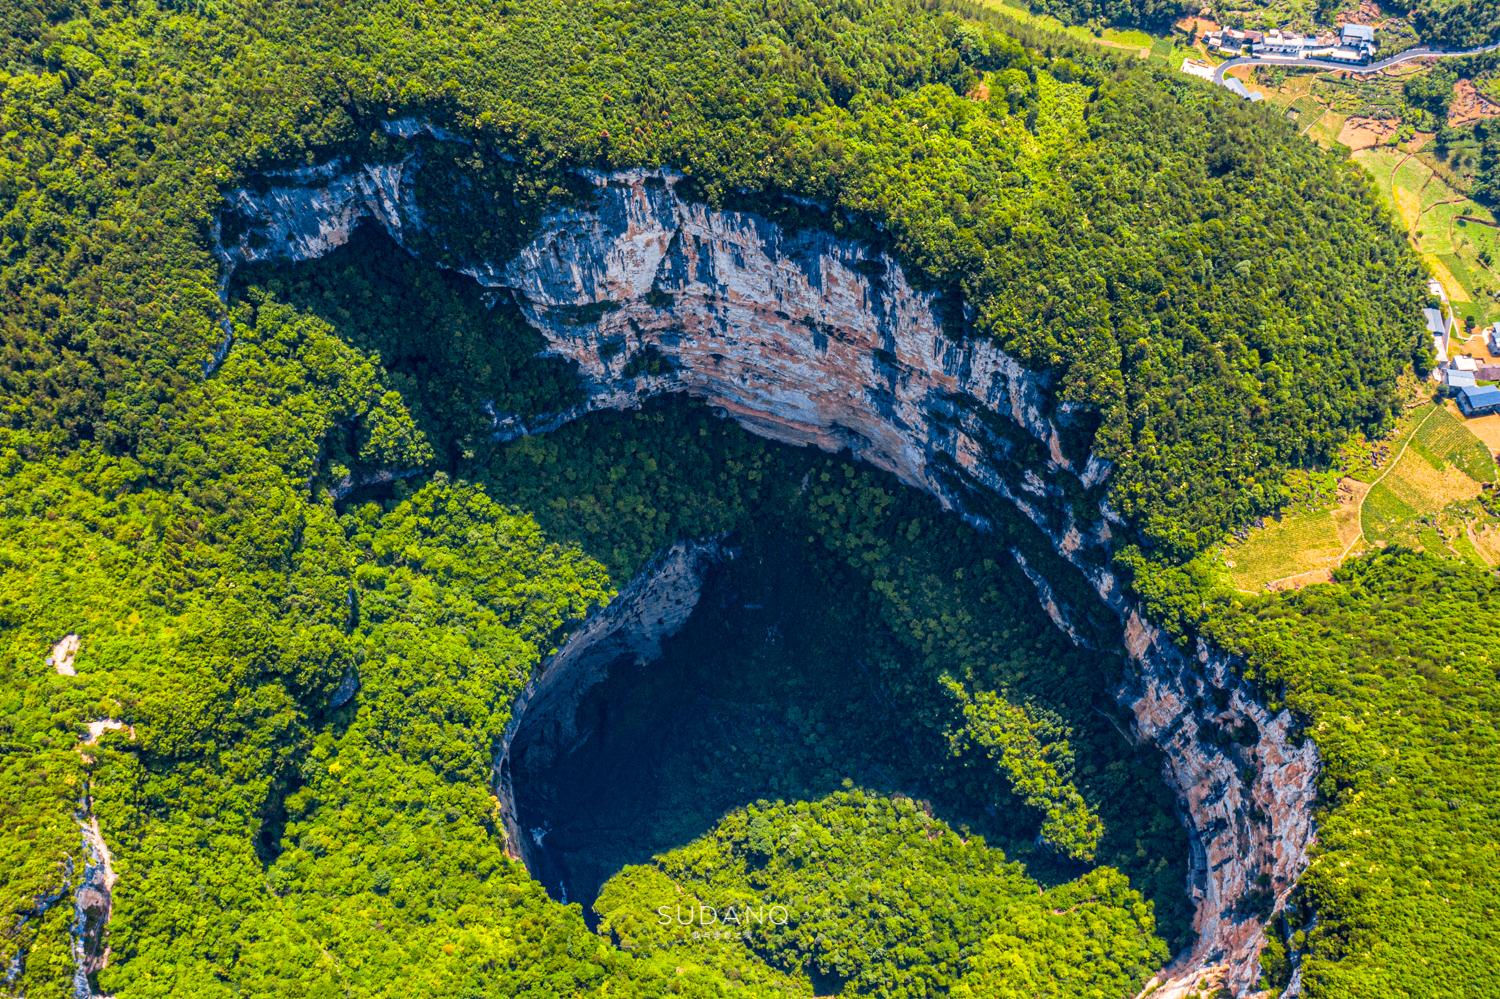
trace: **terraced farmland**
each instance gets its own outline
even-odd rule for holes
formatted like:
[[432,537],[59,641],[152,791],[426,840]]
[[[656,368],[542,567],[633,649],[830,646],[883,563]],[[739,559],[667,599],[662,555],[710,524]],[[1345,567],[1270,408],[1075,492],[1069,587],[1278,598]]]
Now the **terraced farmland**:
[[1447,289],[1457,312],[1471,325],[1500,319],[1500,224],[1493,213],[1454,190],[1419,157],[1391,146],[1354,151],[1352,158],[1370,174],[1380,195],[1394,208],[1409,231],[1418,250]]
[[1352,462],[1333,500],[1296,507],[1225,548],[1221,556],[1233,587],[1250,592],[1321,581],[1348,556],[1373,547],[1399,545],[1491,565],[1500,564],[1500,521],[1481,503],[1481,496],[1497,482],[1497,464],[1488,447],[1447,407],[1429,403],[1410,411],[1390,437],[1370,449],[1386,455],[1379,468]]

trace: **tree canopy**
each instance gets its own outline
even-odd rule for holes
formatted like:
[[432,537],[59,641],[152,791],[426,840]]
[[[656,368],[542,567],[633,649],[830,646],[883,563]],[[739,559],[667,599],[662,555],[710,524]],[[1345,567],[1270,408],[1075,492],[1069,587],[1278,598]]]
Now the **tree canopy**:
[[[464,235],[510,247],[578,167],[678,166],[713,203],[788,192],[821,200],[836,226],[891,247],[923,282],[964,296],[976,328],[1049,377],[1081,416],[1080,438],[1114,463],[1109,497],[1139,555],[1136,588],[1161,612],[1247,652],[1253,675],[1296,709],[1329,761],[1324,845],[1304,891],[1309,913],[1281,946],[1308,953],[1307,994],[1331,996],[1376,986],[1418,994],[1483,994],[1493,799],[1479,752],[1492,747],[1493,644],[1481,629],[1450,664],[1431,626],[1495,619],[1494,581],[1397,554],[1370,560],[1320,595],[1204,610],[1203,594],[1176,586],[1175,563],[1282,501],[1285,471],[1324,460],[1347,434],[1390,419],[1398,372],[1427,360],[1418,265],[1353,170],[1301,140],[1289,124],[1193,81],[1129,67],[993,17],[912,0],[460,0],[450,3],[22,3],[9,4],[0,42],[0,837],[5,990],[39,997],[72,992],[71,904],[83,865],[79,821],[99,820],[119,875],[100,990],[123,996],[810,994],[830,983],[892,996],[944,985],[955,995],[1131,993],[1164,955],[1150,895],[1178,872],[1149,852],[1181,830],[1128,825],[1101,789],[1138,786],[1143,761],[1101,761],[1095,679],[1055,634],[1007,613],[1026,584],[970,534],[834,463],[782,483],[809,496],[801,521],[883,630],[885,678],[931,693],[919,728],[1045,833],[1036,852],[1099,860],[1051,886],[911,802],[850,787],[816,800],[753,803],[613,885],[602,936],[508,859],[492,781],[493,747],[535,666],[656,549],[752,510],[784,466],[708,421],[690,424],[712,446],[666,453],[639,440],[661,424],[601,424],[639,467],[600,464],[600,440],[550,436],[492,455],[476,402],[543,411],[573,398],[569,373],[530,355],[535,341],[514,312],[381,246],[293,273],[249,274],[222,299],[213,233],[225,192],[268,168],[392,155],[379,123],[411,115],[460,131],[480,154],[452,165],[450,194],[484,195]],[[809,892],[795,935],[692,952],[651,937],[620,899],[746,887]],[[762,869],[765,847],[801,832],[813,838]],[[897,887],[877,846],[894,851],[912,877]],[[68,668],[47,654],[72,634],[79,647]]]

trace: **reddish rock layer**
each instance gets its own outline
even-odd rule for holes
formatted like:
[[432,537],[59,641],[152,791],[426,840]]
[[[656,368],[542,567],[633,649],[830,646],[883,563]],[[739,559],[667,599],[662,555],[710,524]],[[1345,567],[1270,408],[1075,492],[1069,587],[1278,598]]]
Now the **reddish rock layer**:
[[[1243,995],[1255,986],[1264,918],[1283,904],[1307,862],[1318,760],[1312,743],[1294,741],[1290,715],[1266,709],[1224,656],[1203,647],[1186,654],[1144,619],[1113,573],[1113,536],[1119,529],[1102,497],[1108,463],[1065,445],[1074,413],[1054,402],[1046,376],[1029,371],[992,342],[968,335],[963,306],[912,286],[897,260],[876,249],[817,228],[791,229],[752,213],[716,209],[681,195],[680,176],[656,170],[584,175],[594,195],[547,214],[535,236],[512,260],[470,260],[462,269],[486,286],[512,295],[554,353],[576,363],[589,391],[579,410],[539,421],[497,416],[497,435],[544,431],[592,409],[633,407],[655,394],[681,392],[706,401],[756,433],[784,442],[845,449],[978,520],[974,498],[985,493],[1004,497],[1037,526],[1090,582],[1101,606],[1088,612],[1114,614],[1133,668],[1115,693],[1135,718],[1136,735],[1162,749],[1193,840],[1191,885],[1198,940],[1161,975],[1165,997],[1216,981]],[[340,163],[275,177],[265,193],[238,192],[230,201],[237,242],[220,248],[225,262],[312,258],[342,243],[359,220],[374,220],[399,241],[422,225],[409,180],[421,157],[372,168]],[[1066,629],[1066,617],[1046,585],[1038,585],[1045,607]]]

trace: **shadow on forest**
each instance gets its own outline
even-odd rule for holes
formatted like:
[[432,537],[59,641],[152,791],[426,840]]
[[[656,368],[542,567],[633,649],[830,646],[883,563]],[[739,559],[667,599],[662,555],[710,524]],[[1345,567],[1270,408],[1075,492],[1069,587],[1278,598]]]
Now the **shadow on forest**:
[[[698,608],[680,633],[665,644],[662,659],[645,665],[621,664],[579,702],[578,731],[587,737],[540,769],[528,767],[524,720],[511,750],[518,822],[524,830],[545,830],[530,867],[555,898],[590,906],[607,879],[626,865],[644,863],[711,830],[726,812],[758,800],[809,800],[823,797],[850,782],[873,791],[921,798],[955,828],[968,827],[1017,858],[1033,851],[1039,820],[1027,808],[994,806],[1008,798],[993,783],[951,761],[938,716],[947,706],[933,676],[930,698],[893,698],[873,661],[889,656],[877,623],[855,618],[793,540],[773,534],[745,542],[736,559],[709,572]],[[1034,875],[1049,883],[1078,875],[1080,867],[1050,858],[1029,865]]]

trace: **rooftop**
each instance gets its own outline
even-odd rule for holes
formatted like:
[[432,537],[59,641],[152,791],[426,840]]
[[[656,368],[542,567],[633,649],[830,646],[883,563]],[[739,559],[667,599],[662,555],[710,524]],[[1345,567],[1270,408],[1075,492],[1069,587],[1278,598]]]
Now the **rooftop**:
[[1470,410],[1481,408],[1500,408],[1500,388],[1493,386],[1467,386],[1459,389],[1459,395],[1464,408]]
[[1445,373],[1445,379],[1448,386],[1456,389],[1471,388],[1477,386],[1474,372],[1448,368]]
[[1233,93],[1252,102],[1264,100],[1264,94],[1250,91],[1243,82],[1234,77],[1225,77],[1222,81],[1222,85]]

